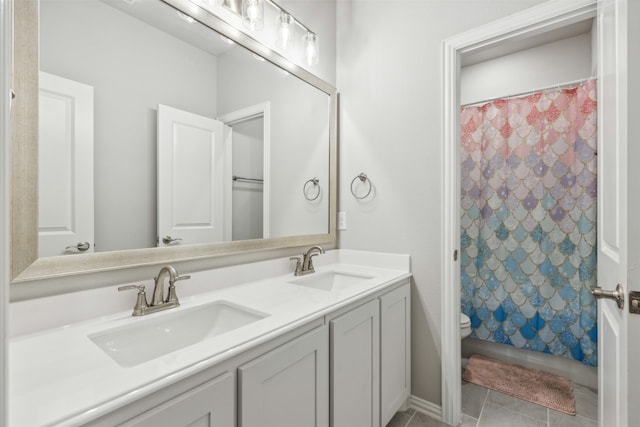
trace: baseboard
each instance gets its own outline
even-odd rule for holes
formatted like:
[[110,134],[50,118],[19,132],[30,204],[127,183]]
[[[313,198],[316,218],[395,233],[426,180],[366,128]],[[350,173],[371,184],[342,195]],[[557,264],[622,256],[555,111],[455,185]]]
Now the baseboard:
[[438,420],[442,420],[442,407],[433,403],[413,395],[409,396],[409,407],[410,407],[429,416]]

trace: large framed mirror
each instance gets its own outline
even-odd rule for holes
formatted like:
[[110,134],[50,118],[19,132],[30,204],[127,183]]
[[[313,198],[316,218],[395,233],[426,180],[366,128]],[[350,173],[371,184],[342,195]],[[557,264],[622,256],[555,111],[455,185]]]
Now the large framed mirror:
[[17,283],[55,277],[256,251],[335,242],[337,122],[336,89],[189,0],[82,0],[28,0],[15,2],[15,100],[12,112],[12,279]]

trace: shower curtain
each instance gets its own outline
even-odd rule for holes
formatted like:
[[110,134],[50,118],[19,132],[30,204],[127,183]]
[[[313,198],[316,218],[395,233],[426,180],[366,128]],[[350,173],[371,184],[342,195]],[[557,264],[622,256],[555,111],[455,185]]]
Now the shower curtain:
[[588,289],[596,284],[596,80],[590,80],[569,89],[544,90],[524,97],[495,100],[482,105],[463,107],[461,111],[461,190],[461,255],[462,309],[471,319],[472,337],[575,359],[589,366],[597,366],[597,305]]

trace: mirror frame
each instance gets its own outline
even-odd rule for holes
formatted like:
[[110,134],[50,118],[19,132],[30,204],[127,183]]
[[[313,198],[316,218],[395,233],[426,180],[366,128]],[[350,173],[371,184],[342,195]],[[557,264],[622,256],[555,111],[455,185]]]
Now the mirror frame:
[[14,0],[14,58],[13,89],[16,95],[11,112],[11,228],[10,232],[11,256],[11,283],[18,283],[88,273],[92,273],[165,263],[202,259],[250,252],[289,248],[319,244],[334,244],[336,240],[337,185],[337,92],[334,87],[308,71],[292,63],[282,56],[233,26],[188,0],[161,0],[165,3],[191,16],[198,21],[329,95],[329,221],[327,234],[302,235],[251,240],[117,251],[38,258],[38,138],[39,0]]

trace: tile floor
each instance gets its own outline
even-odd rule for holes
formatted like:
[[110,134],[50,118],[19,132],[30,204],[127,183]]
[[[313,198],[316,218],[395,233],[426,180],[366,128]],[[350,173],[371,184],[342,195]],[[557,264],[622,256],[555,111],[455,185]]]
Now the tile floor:
[[[574,384],[574,394],[576,401],[576,416],[571,416],[467,382],[463,381],[462,390],[462,421],[457,427],[597,427],[597,392],[586,387]],[[448,425],[413,409],[409,409],[395,414],[386,427],[444,427]]]

